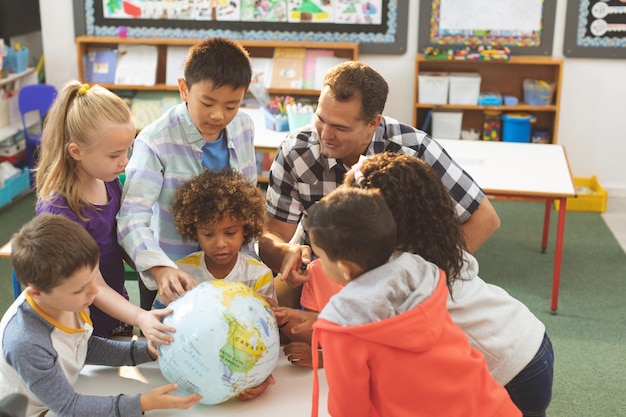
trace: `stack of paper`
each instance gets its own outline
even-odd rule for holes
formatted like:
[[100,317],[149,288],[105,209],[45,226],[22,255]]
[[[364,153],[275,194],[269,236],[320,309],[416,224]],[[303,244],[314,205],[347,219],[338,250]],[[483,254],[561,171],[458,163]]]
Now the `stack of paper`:
[[156,75],[158,51],[156,45],[130,45],[120,44],[118,50],[118,56],[117,67],[115,73],[115,83],[122,85],[137,85],[154,86],[156,83]]

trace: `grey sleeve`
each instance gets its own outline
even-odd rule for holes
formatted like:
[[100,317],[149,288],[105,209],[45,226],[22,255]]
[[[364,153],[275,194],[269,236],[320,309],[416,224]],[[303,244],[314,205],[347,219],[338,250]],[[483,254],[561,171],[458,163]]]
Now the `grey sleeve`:
[[88,350],[85,364],[113,366],[133,366],[143,363],[153,361],[148,352],[146,341],[130,341],[130,342],[107,339],[96,336],[92,336],[89,340]]
[[23,380],[31,392],[48,408],[58,416],[75,416],[108,417],[126,416],[130,417],[141,416],[140,395],[130,396],[121,394],[116,396],[90,396],[78,394],[68,380],[56,361],[56,352],[44,343],[23,345],[18,349],[13,349],[6,358]]

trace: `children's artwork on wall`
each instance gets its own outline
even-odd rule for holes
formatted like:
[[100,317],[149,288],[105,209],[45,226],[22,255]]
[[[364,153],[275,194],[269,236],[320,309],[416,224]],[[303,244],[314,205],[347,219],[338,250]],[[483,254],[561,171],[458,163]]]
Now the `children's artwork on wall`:
[[564,46],[563,52],[565,56],[576,57],[603,58],[626,58],[626,1],[620,0],[581,0],[579,1],[568,1],[567,7]]
[[222,36],[234,39],[241,39],[340,42],[359,42],[362,53],[399,54],[405,53],[408,16],[408,0],[74,0],[77,35],[118,36],[122,27],[126,37],[204,38]]
[[420,1],[420,20],[418,28],[418,51],[422,52],[428,47],[445,48],[463,47],[469,45],[494,45],[510,48],[514,54],[551,55],[556,4],[556,0],[434,0],[430,2]]

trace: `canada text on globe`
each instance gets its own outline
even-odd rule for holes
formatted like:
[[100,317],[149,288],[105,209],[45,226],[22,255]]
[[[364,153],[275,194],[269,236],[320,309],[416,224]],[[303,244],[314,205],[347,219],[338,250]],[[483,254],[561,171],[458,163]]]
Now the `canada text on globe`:
[[200,393],[203,397],[201,404],[218,404],[228,400],[244,390],[257,386],[268,377],[276,365],[280,349],[277,323],[268,303],[247,285],[237,282],[225,282],[217,280],[202,283],[168,306],[173,312],[162,321],[166,324],[175,328],[174,341],[168,345],[159,345],[159,363],[162,374],[169,382],[177,383],[182,393]]

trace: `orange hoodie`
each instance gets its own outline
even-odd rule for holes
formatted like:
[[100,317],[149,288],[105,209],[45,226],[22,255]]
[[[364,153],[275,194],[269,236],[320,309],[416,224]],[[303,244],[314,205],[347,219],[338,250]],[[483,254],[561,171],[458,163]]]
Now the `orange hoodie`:
[[[318,346],[318,341],[323,348],[324,368],[329,389],[328,404],[329,413],[334,417],[374,416],[389,417],[518,417],[522,414],[511,401],[506,390],[490,376],[484,356],[470,346],[466,335],[451,319],[446,307],[448,293],[443,272],[431,264],[433,268],[424,268],[425,261],[417,255],[404,254],[394,260],[351,281],[342,291],[332,298],[320,315],[314,327],[312,346]],[[314,379],[312,417],[318,416],[319,390],[317,355],[313,355]],[[357,313],[363,313],[364,323],[356,325],[338,324],[323,317],[337,318],[348,317],[351,322]],[[387,318],[376,317],[371,323],[367,321],[373,311],[388,314]],[[407,305],[406,299],[415,300]]]

